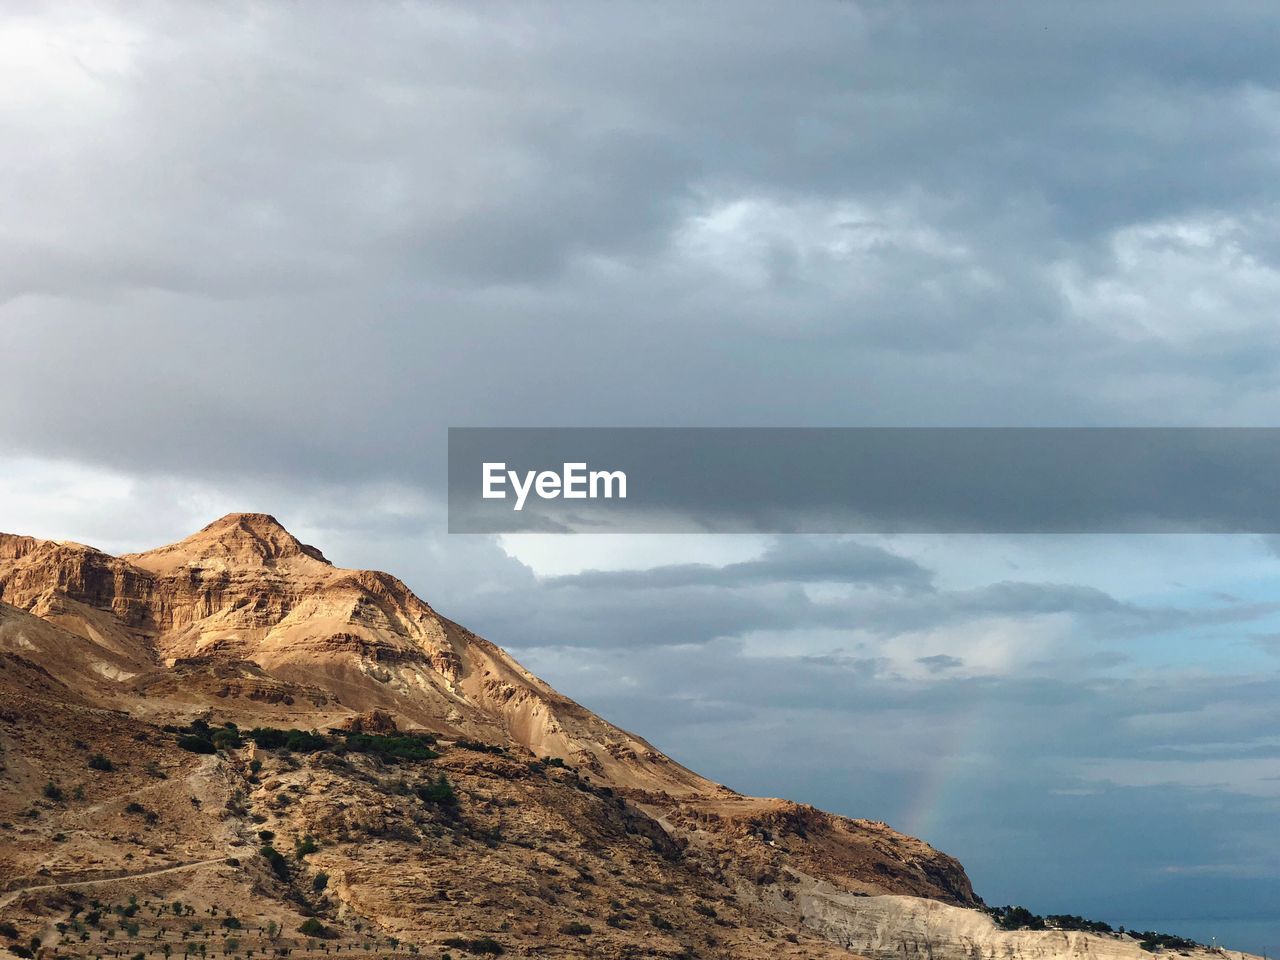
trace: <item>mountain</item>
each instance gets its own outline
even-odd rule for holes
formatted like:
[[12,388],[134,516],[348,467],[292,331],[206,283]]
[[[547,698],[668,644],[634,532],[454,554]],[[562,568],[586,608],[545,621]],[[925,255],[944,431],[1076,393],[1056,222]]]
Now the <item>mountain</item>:
[[878,822],[842,818],[790,801],[742,796],[687,769],[644,740],[603,720],[532,675],[495,645],[442,616],[391,574],[339,568],[266,514],[233,514],[172,545],[118,558],[82,544],[0,534],[0,915],[0,948],[62,956],[168,957],[173,951],[251,958],[266,953],[513,953],[550,956],[669,957],[1025,956],[1145,957],[1137,939],[1078,931],[999,931],[957,861]]

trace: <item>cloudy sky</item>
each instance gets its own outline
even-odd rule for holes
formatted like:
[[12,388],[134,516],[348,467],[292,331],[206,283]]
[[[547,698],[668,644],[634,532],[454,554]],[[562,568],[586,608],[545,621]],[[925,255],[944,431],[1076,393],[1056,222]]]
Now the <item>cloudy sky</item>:
[[987,900],[1167,929],[1259,950],[1280,948],[1280,556],[1263,537],[450,537],[443,531],[445,428],[451,425],[1127,425],[1280,426],[1280,220],[1280,31],[1266,3],[737,3],[235,4],[8,5],[0,31],[0,528],[130,550],[176,539],[229,510],[269,511],[340,563],[394,570],[442,611],[505,645],[560,688],[730,786],[887,820],[961,857]]

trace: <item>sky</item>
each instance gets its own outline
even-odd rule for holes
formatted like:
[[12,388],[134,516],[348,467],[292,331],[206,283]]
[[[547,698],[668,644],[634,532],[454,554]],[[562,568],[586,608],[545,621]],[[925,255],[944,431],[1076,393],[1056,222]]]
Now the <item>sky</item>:
[[1265,3],[736,3],[63,4],[0,10],[0,529],[129,550],[176,540],[230,510],[268,511],[340,564],[393,570],[440,610],[504,646],[563,691],[731,787],[887,821],[961,858],[985,899],[1183,933],[1257,951],[1280,948],[1280,541],[1260,536],[448,536],[444,519],[445,429],[455,426],[1280,426],[1280,220],[1280,33]]

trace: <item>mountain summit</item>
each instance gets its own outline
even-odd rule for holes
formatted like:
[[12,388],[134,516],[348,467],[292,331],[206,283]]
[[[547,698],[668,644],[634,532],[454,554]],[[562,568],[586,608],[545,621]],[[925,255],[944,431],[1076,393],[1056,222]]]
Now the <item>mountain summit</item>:
[[328,565],[320,550],[302,543],[271,515],[258,513],[231,513],[217,520],[182,541],[141,554],[130,555],[125,558],[137,565],[155,571],[186,565],[215,563],[230,566],[273,567],[282,562],[310,559]]
[[[607,957],[837,957],[849,948],[880,957],[1060,956],[1142,957],[1135,941],[1080,932],[1038,933],[997,931],[957,861],[879,822],[841,818],[791,801],[744,797],[697,774],[549,687],[490,642],[443,617],[390,573],[338,568],[267,515],[237,512],[172,545],[117,558],[85,545],[0,534],[0,908],[14,916],[7,929],[73,956],[165,956],[200,937],[226,958],[292,951],[314,957],[341,948],[394,953],[400,948]],[[104,929],[102,917],[112,903],[122,918],[118,931]],[[184,920],[195,906],[210,922]]]

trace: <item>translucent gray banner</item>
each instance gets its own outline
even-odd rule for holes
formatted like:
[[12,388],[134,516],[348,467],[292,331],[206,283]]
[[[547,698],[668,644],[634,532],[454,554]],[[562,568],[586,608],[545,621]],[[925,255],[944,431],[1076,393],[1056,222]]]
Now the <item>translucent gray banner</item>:
[[450,428],[449,433],[449,528],[456,533],[535,532],[589,533],[748,532],[781,533],[930,532],[1001,533],[1192,532],[1280,533],[1280,428]]

